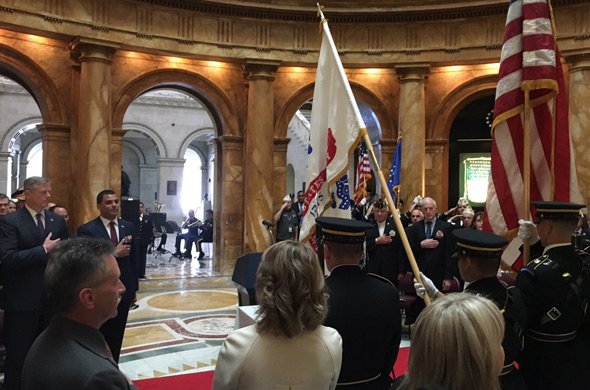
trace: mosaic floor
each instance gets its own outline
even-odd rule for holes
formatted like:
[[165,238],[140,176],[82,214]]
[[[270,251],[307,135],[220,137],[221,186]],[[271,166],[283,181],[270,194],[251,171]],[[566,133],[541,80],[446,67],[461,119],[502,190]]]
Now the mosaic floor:
[[[132,380],[143,379],[204,371],[214,370],[218,353],[225,338],[236,327],[236,312],[238,304],[237,291],[230,275],[219,275],[212,271],[212,259],[207,257],[200,262],[195,257],[190,261],[183,261],[168,254],[158,255],[148,254],[146,280],[141,280],[138,295],[138,308],[130,312],[119,367]],[[409,340],[404,336],[401,347],[409,346]]]
[[142,379],[201,371],[213,370],[219,349],[225,338],[235,327],[237,292],[230,275],[219,275],[212,271],[212,261],[207,257],[200,262],[195,258],[190,261],[177,259],[168,254],[149,254],[145,280],[141,280],[138,295],[138,308],[130,312],[120,360],[120,368],[131,380]]

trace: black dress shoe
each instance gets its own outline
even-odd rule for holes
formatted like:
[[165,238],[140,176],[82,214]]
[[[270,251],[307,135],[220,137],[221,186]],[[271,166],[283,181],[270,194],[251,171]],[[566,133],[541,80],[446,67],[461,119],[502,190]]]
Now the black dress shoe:
[[204,252],[200,252],[198,259],[200,260],[204,258],[205,254]]

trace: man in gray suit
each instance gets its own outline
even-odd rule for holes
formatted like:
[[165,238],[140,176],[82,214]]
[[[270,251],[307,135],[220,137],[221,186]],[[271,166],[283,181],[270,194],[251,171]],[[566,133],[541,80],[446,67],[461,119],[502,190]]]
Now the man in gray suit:
[[55,307],[56,313],[47,329],[39,336],[31,348],[26,358],[23,373],[23,390],[66,389],[136,389],[119,370],[99,329],[108,320],[117,315],[117,304],[126,289],[120,279],[120,272],[114,254],[114,246],[110,241],[87,238],[77,238],[60,243],[50,255],[45,274],[45,282],[50,300]]

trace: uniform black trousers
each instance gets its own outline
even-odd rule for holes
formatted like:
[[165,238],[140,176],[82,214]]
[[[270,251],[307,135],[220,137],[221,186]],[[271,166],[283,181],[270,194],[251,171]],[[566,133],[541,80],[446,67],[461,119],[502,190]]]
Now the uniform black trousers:
[[29,311],[16,311],[6,310],[4,318],[4,335],[6,351],[4,388],[8,390],[13,390],[20,389],[22,370],[26,356],[37,336],[48,326],[52,314],[49,308],[45,307]]

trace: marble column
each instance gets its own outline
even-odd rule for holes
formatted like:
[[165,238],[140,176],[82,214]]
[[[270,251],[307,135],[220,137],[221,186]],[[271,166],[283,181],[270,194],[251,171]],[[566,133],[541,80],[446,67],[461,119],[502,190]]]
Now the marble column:
[[0,192],[4,193],[10,196],[12,192],[11,180],[12,172],[12,154],[8,152],[0,152]]
[[180,224],[187,217],[183,211],[181,203],[182,183],[185,159],[167,158],[158,158],[156,161],[158,165],[158,172],[159,180],[158,201],[166,205],[161,212],[167,213],[167,220],[173,220]]
[[70,194],[72,193],[71,180],[71,172],[70,127],[65,125],[57,124],[44,123],[36,126],[42,136],[43,158],[43,175],[51,181],[52,193],[52,202],[64,205],[70,210],[71,204]]
[[232,274],[236,259],[244,253],[244,204],[249,202],[244,202],[244,182],[243,165],[244,161],[243,138],[239,136],[226,135],[218,138],[219,147],[221,156],[217,159],[216,169],[223,173],[216,182],[217,189],[216,201],[214,205],[214,240],[216,257],[215,270],[224,274]]
[[425,83],[429,70],[429,66],[408,65],[410,66],[396,66],[396,71],[399,77],[400,89],[399,130],[403,138],[403,145],[401,175],[401,184],[402,198],[407,205],[418,194],[425,195],[425,172],[424,168],[425,154],[425,136],[426,132],[425,119]]
[[590,90],[587,85],[590,85],[590,54],[586,53],[569,57],[566,58],[569,65],[569,124],[576,163],[579,185],[582,196],[586,205],[590,205],[590,172],[587,168],[590,167],[590,139],[587,135],[590,127],[590,107],[588,103],[590,100]]
[[274,140],[273,165],[272,182],[273,212],[279,209],[282,205],[282,200],[287,192],[286,185],[287,150],[290,139],[288,138],[278,138]]
[[261,252],[268,246],[267,231],[260,221],[272,218],[273,208],[273,181],[277,179],[273,177],[273,130],[274,124],[272,83],[274,79],[273,73],[277,67],[273,65],[255,64],[247,64],[246,68],[249,91],[248,92],[247,116],[244,151],[244,176],[245,180],[244,209],[244,225],[245,233],[244,252]]
[[[112,170],[111,157],[111,59],[116,47],[105,42],[83,38],[78,38],[69,46],[80,62],[80,73],[79,82],[80,92],[76,103],[78,111],[76,138],[76,148],[72,150],[71,158],[77,194],[77,210],[74,216],[75,222],[79,223],[96,217],[96,194],[102,190],[112,186],[111,177]],[[119,160],[118,169],[121,169]]]

